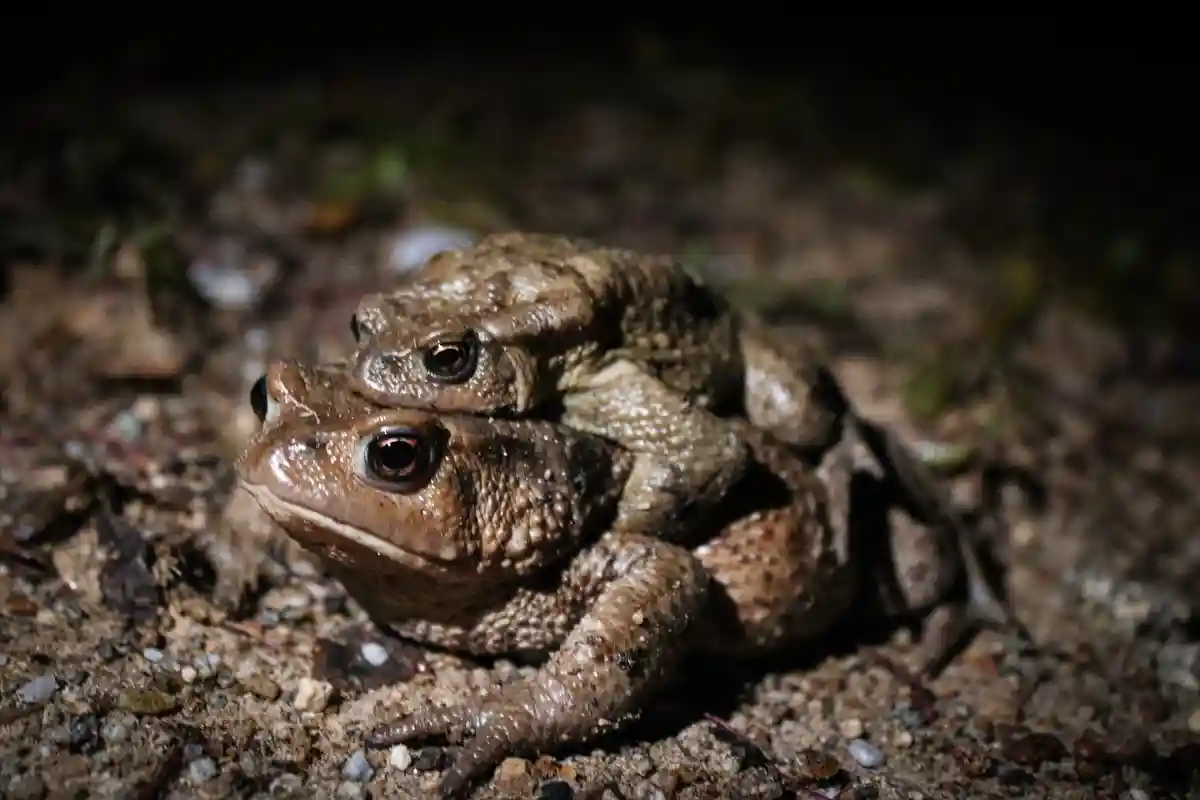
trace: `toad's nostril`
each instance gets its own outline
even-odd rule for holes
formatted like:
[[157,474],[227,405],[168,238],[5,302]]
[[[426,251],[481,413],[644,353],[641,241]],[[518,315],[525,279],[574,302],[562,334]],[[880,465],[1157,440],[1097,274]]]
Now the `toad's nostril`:
[[323,450],[326,445],[326,442],[324,438],[318,435],[314,435],[303,440],[302,445],[308,450],[316,452]]

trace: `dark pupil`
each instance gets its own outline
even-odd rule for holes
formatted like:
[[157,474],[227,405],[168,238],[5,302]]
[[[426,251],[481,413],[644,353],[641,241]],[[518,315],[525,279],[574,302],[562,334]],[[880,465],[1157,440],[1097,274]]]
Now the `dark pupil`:
[[380,477],[389,479],[406,478],[419,470],[427,451],[420,439],[410,436],[390,435],[379,438],[372,443],[370,454],[371,469]]
[[266,382],[266,377],[264,374],[254,383],[250,391],[249,399],[253,411],[260,421],[264,420],[267,413],[268,401]]
[[429,353],[427,360],[428,369],[441,375],[456,375],[465,368],[468,357],[466,346],[455,343],[456,344],[440,344],[433,347]]

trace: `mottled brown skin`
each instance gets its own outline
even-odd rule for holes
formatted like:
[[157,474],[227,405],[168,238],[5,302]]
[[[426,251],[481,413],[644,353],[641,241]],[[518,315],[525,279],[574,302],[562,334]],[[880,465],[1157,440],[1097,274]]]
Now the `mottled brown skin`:
[[[672,258],[604,247],[585,240],[542,234],[512,232],[488,236],[471,248],[435,255],[411,282],[392,292],[364,297],[353,323],[360,347],[352,374],[357,391],[381,405],[515,417],[540,416],[612,440],[635,456],[614,523],[614,530],[655,531],[668,538],[682,538],[723,499],[751,461],[746,442],[724,418],[743,415],[815,462],[843,437],[842,421],[853,418],[884,476],[904,493],[919,521],[936,526],[940,549],[960,548],[970,583],[970,616],[1001,625],[1011,622],[1010,614],[982,574],[969,530],[928,468],[897,437],[856,416],[830,372],[800,344],[778,341],[767,329],[740,315]],[[442,344],[463,341],[474,336],[476,354],[456,380],[435,380],[425,361]]]
[[[858,572],[847,528],[851,450],[836,447],[818,472],[811,471],[769,435],[735,422],[753,449],[753,491],[745,490],[688,547],[642,532],[610,530],[622,486],[631,473],[633,457],[607,441],[554,423],[378,408],[343,388],[337,369],[275,363],[254,400],[264,424],[238,463],[242,485],[294,539],[318,555],[373,616],[406,637],[471,654],[549,654],[536,677],[451,708],[427,708],[372,735],[375,746],[434,735],[469,740],[441,783],[444,791],[454,793],[513,751],[534,751],[593,736],[637,714],[650,690],[672,674],[682,653],[692,649],[727,655],[758,653],[825,630],[845,613],[859,589]],[[436,457],[406,459],[418,467],[381,478],[367,443],[381,435],[393,441],[429,443]]]
[[[468,250],[446,252],[431,258],[414,281],[394,292],[363,298],[354,321],[360,345],[354,376],[358,392],[382,405],[514,417],[540,416],[615,441],[636,456],[614,526],[618,530],[656,530],[667,536],[686,533],[689,520],[718,503],[750,461],[746,445],[714,411],[740,408],[743,379],[737,319],[721,297],[706,289],[668,257],[651,257],[555,236],[513,233],[490,236]],[[473,365],[454,380],[437,379],[426,363],[431,347],[468,338],[477,342]]]

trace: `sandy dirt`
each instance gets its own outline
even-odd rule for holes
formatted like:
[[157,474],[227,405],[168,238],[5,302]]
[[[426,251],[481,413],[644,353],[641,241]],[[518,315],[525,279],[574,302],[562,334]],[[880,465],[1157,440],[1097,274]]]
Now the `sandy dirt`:
[[141,96],[96,114],[88,98],[67,93],[40,106],[6,156],[11,180],[0,189],[6,266],[0,342],[0,797],[427,797],[446,755],[434,746],[362,752],[362,734],[382,718],[528,671],[512,663],[476,664],[383,637],[336,585],[284,547],[271,559],[228,530],[263,530],[253,510],[231,493],[230,461],[255,423],[246,394],[270,357],[332,358],[350,349],[349,316],[361,293],[393,283],[421,253],[504,227],[553,230],[684,255],[748,307],[823,344],[855,403],[923,448],[943,448],[966,465],[954,488],[964,506],[988,501],[999,516],[1011,600],[1038,647],[984,631],[939,678],[924,685],[904,672],[916,662],[911,631],[842,631],[818,647],[747,669],[695,664],[640,727],[608,740],[530,760],[511,758],[473,796],[563,798],[769,798],[1200,797],[1200,457],[1194,353],[1176,329],[1113,322],[1100,277],[1072,285],[1056,256],[1019,230],[984,247],[961,226],[962,211],[1038,191],[1037,177],[1009,173],[1004,150],[948,151],[906,182],[831,146],[841,125],[869,127],[869,120],[828,117],[811,95],[742,85],[725,75],[649,67],[634,80],[568,92],[552,78],[421,76]]

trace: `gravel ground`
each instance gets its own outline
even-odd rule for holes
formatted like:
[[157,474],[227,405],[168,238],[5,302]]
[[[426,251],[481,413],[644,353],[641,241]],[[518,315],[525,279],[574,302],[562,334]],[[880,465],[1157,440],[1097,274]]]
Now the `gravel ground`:
[[1197,383],[1178,376],[1185,340],[1169,331],[1132,333],[1084,313],[1072,292],[1052,291],[1040,255],[1012,248],[981,253],[953,224],[957,212],[990,191],[987,154],[955,160],[919,187],[901,186],[821,145],[820,135],[780,143],[764,133],[771,125],[737,111],[737,86],[710,74],[655,74],[638,83],[559,102],[554,79],[468,90],[447,75],[389,85],[360,76],[354,83],[140,97],[77,126],[89,106],[77,95],[41,108],[4,194],[7,291],[0,319],[0,607],[0,795],[7,797],[422,797],[430,792],[446,754],[434,747],[363,753],[362,733],[381,717],[509,679],[528,667],[465,662],[382,636],[335,584],[274,534],[231,487],[230,460],[255,424],[245,393],[271,356],[333,357],[349,349],[348,315],[362,292],[386,285],[427,251],[499,227],[557,230],[686,255],[745,304],[825,346],[849,393],[867,415],[892,424],[921,447],[949,443],[973,455],[955,487],[964,503],[981,502],[985,476],[1010,478],[996,497],[1011,600],[1039,647],[984,631],[939,678],[924,685],[906,673],[917,657],[911,631],[839,632],[818,649],[747,667],[696,665],[634,731],[576,750],[505,762],[475,797],[610,798],[1200,797],[1200,537]]

